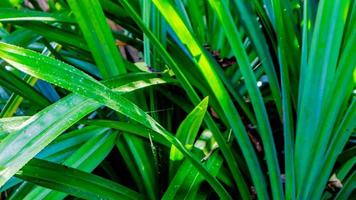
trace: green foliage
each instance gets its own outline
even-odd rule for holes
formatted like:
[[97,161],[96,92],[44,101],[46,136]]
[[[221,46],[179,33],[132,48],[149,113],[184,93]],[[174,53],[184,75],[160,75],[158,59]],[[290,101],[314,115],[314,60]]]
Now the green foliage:
[[355,176],[356,76],[356,0],[335,1],[331,0],[225,0],[53,0],[43,1],[38,0],[20,1],[0,2],[0,199],[218,199],[348,199],[355,195]]

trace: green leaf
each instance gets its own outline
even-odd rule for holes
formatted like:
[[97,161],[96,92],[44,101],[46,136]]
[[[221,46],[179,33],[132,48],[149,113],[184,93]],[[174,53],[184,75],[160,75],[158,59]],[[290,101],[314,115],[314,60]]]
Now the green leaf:
[[115,77],[116,81],[111,81],[110,87],[114,88],[113,91],[123,93],[127,93],[132,91],[138,88],[143,88],[154,85],[167,84],[177,84],[178,82],[174,79],[162,73],[151,73],[140,72],[136,73],[132,73],[123,75],[121,75]]
[[52,21],[56,22],[75,23],[75,20],[67,13],[49,13],[36,11],[28,10],[21,10],[6,8],[0,8],[0,21],[47,21],[51,22]]
[[[88,46],[85,41],[84,39],[83,39],[78,35],[62,29],[57,27],[54,25],[47,24],[39,22],[29,21],[31,22],[20,22],[22,23],[17,22],[16,24],[27,29],[27,30],[31,30],[35,33],[37,33],[45,38],[46,38],[51,41],[55,41],[62,44],[63,45],[70,45],[84,50],[88,50]],[[50,30],[52,31],[47,31]]]
[[[183,145],[185,145],[187,149],[192,149],[195,140],[207,109],[208,105],[208,97],[206,97],[194,108],[182,122],[179,127],[176,134],[176,138],[181,141]],[[170,160],[176,161],[178,160],[182,160],[184,156],[178,149],[173,146],[171,149],[170,154]]]
[[95,175],[84,172],[61,165],[38,159],[33,159],[16,174],[17,177],[36,184],[63,192],[85,199],[141,199],[145,197],[132,190],[116,183]]
[[206,42],[206,38],[207,30],[206,25],[204,19],[205,16],[204,1],[200,0],[197,0],[193,1],[187,1],[186,5],[186,9],[187,9],[189,16],[191,24],[192,22],[192,27],[194,31],[194,32],[198,39],[200,43],[204,43]]
[[71,8],[74,13],[80,27],[89,47],[98,66],[102,76],[105,79],[111,76],[121,74],[126,72],[125,66],[116,46],[112,34],[108,25],[104,14],[98,0],[89,0],[84,2],[79,0],[69,0],[68,2]]

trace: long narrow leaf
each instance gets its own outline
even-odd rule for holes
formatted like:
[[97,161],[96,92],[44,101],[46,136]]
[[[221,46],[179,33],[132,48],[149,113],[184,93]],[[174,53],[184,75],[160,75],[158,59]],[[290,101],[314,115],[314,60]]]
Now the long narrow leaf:
[[126,71],[124,64],[121,57],[118,52],[112,35],[98,0],[78,1],[80,0],[69,0],[68,2],[73,11],[87,42],[102,75],[105,78],[123,73]]
[[121,185],[98,176],[94,175],[53,163],[46,161],[37,159],[33,159],[17,173],[17,177],[34,183],[46,187],[68,193],[81,198],[88,199],[141,199],[145,197]]
[[68,13],[57,13],[55,14],[36,11],[28,10],[21,10],[6,8],[0,8],[0,21],[32,21],[36,20],[37,21],[54,21],[71,23],[75,23],[75,21],[72,16],[68,16]]
[[[178,129],[176,135],[177,139],[179,139],[182,143],[184,145],[189,149],[193,147],[193,143],[197,135],[205,114],[208,104],[208,98],[204,98],[202,102],[195,107],[193,111],[188,114],[188,115],[181,124]],[[173,160],[180,160],[184,157],[182,153],[177,149],[173,146],[171,149],[170,155],[170,159]]]

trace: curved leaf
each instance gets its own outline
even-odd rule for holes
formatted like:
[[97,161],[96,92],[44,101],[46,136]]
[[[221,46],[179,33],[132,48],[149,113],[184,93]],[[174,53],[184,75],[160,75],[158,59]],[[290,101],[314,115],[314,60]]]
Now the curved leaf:
[[64,192],[85,199],[133,199],[143,199],[144,197],[136,192],[135,192],[130,189],[116,183],[95,175],[84,172],[61,165],[38,159],[33,159],[16,174],[16,176],[27,181],[46,187]]

